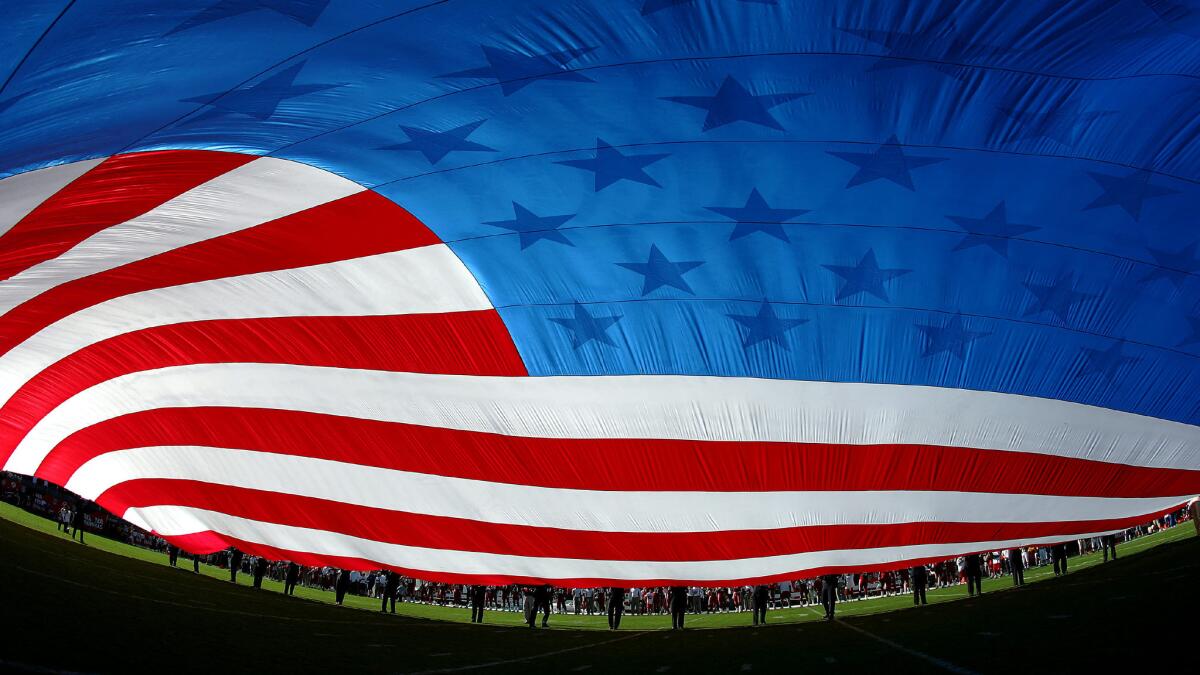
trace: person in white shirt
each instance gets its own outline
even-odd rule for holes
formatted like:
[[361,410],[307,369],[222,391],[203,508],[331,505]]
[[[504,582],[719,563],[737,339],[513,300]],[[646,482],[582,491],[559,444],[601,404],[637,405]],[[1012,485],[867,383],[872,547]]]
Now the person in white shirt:
[[68,506],[64,503],[61,507],[58,515],[59,517],[59,529],[64,532],[70,533],[71,512]]

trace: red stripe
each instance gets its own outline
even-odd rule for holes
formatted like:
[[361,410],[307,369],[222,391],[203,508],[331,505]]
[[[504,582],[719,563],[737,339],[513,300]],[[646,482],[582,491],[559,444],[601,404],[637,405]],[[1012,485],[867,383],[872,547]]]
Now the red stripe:
[[48,368],[20,389],[0,411],[0,467],[30,429],[44,416],[75,393],[106,380],[131,372],[200,363],[263,362],[407,372],[510,376],[525,376],[525,367],[498,313],[492,310],[440,314],[336,317],[292,317],[195,322],[150,328],[97,342]]
[[0,334],[0,356],[49,325],[73,313],[110,299],[146,290],[255,273],[303,267],[441,243],[439,239],[414,216],[377,193],[365,191],[250,228],[184,246],[107,271],[62,284],[26,301],[3,316],[3,328]]
[[0,238],[0,280],[7,279],[34,265],[56,257],[101,230],[138,216],[199,185],[253,160],[255,156],[232,153],[191,150],[170,150],[122,155],[110,157],[42,203]]
[[96,500],[115,513],[124,513],[126,508],[165,505],[193,507],[262,522],[334,532],[364,539],[408,546],[532,557],[548,557],[591,560],[693,561],[724,560],[785,555],[803,552],[1038,538],[1127,528],[1147,521],[1145,517],[1068,522],[1010,523],[931,522],[891,524],[806,526],[763,530],[735,530],[712,532],[598,532],[494,523],[381,509],[321,499],[186,480],[138,479],[113,486]]
[[1200,471],[1136,467],[1029,453],[917,445],[840,446],[822,444],[613,439],[550,439],[514,437],[292,411],[236,408],[167,408],[129,414],[83,429],[64,440],[43,462],[37,475],[63,485],[82,463],[102,453],[129,448],[163,445],[190,445],[237,448],[304,456],[406,471],[505,483],[588,490],[655,491],[945,490],[1002,493],[1114,497],[1154,497],[1200,493]]
[[[231,545],[247,553],[275,560],[289,560],[308,566],[331,566],[354,570],[391,569],[405,575],[429,581],[464,584],[537,584],[548,582],[567,587],[652,586],[683,584],[706,587],[722,587],[748,585],[818,577],[825,574],[880,572],[906,568],[920,564],[929,564],[946,560],[947,556],[918,558],[877,565],[830,566],[798,570],[783,574],[718,581],[705,580],[671,579],[617,580],[605,578],[581,578],[549,579],[491,574],[467,575],[386,565],[368,559],[326,555],[295,551],[249,542],[216,532],[201,532],[167,539],[186,550],[213,552]],[[1139,517],[1138,524],[1149,521],[1177,509],[1173,508]],[[959,555],[983,551],[971,549],[966,543]],[[1085,530],[1064,538],[1063,542],[1075,539],[1077,534],[1091,534]]]

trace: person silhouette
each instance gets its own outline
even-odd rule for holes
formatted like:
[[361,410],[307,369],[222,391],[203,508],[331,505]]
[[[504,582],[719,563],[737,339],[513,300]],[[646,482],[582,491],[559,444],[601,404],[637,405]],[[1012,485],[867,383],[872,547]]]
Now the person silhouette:
[[672,629],[683,629],[684,625],[687,606],[687,586],[674,586],[670,588],[669,597],[670,610],[672,618]]
[[753,620],[753,625],[766,624],[766,619],[767,607],[769,603],[769,585],[761,584],[754,587],[753,592],[753,604],[752,608]]
[[542,626],[544,628],[548,627],[548,621],[551,609],[550,605],[551,601],[551,587],[547,584],[542,584],[535,589],[534,594],[535,605],[534,608],[534,619],[536,622],[536,616],[539,610],[543,613]]
[[81,502],[73,511],[73,526],[72,539],[76,538],[77,535],[80,543],[84,543],[84,530],[83,532],[84,519],[83,506]]
[[241,551],[235,548],[231,547],[229,551],[229,563],[230,579],[231,583],[236,583],[237,574],[239,570],[243,555]]
[[285,595],[294,595],[299,575],[299,566],[294,562],[289,561],[285,575]]
[[268,565],[267,560],[261,556],[257,556],[254,561],[252,566],[253,578],[253,587],[261,590],[263,578],[265,575]]
[[340,569],[335,582],[335,603],[338,605],[343,605],[345,596],[350,586],[350,571],[345,569]]
[[1067,572],[1067,558],[1066,545],[1062,543],[1058,543],[1051,546],[1051,556],[1053,563],[1053,567],[1055,576],[1065,575]]
[[1014,548],[1009,550],[1009,563],[1014,586],[1020,586],[1024,585],[1023,572],[1025,568],[1023,553],[1020,548]]
[[[470,587],[470,591],[469,596],[472,613],[471,618],[471,623],[483,623],[484,608],[487,586],[477,584]],[[394,613],[395,600],[393,591],[392,609],[392,613]],[[389,576],[388,585],[390,588],[393,582]]]
[[822,577],[821,600],[823,606],[825,610],[825,620],[833,620],[835,617],[835,611],[837,599],[837,590],[839,582],[839,575],[833,574],[827,574]]
[[928,569],[923,565],[916,565],[911,570],[911,583],[914,599],[914,605],[926,605],[927,601]]
[[619,629],[621,619],[624,609],[624,602],[626,589],[618,587],[612,587],[609,594],[608,617],[609,629],[614,630]]
[[977,594],[982,594],[982,568],[983,564],[981,556],[976,552],[965,557],[965,574],[968,586],[968,594],[972,597]]
[[1111,558],[1114,562],[1117,558],[1117,553],[1116,549],[1117,543],[1115,534],[1109,534],[1101,537],[1101,541],[1103,550],[1103,556],[1104,562],[1108,562],[1111,554]]

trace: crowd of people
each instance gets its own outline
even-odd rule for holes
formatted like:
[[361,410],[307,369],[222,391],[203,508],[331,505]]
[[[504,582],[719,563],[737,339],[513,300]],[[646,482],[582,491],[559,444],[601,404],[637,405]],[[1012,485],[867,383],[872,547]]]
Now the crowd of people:
[[[82,542],[86,532],[143,548],[165,551],[167,543],[162,539],[108,513],[96,504],[85,500],[57,485],[43,480],[9,472],[0,472],[0,500],[55,521],[59,530]],[[64,529],[64,518],[69,526]]]
[[619,629],[622,615],[671,615],[673,628],[683,629],[688,615],[750,612],[753,625],[766,624],[768,610],[821,605],[826,620],[835,618],[837,603],[871,598],[911,594],[915,605],[927,604],[928,590],[966,584],[968,595],[981,594],[983,579],[1011,576],[1014,585],[1024,585],[1024,569],[1052,564],[1056,574],[1067,574],[1067,556],[1103,550],[1104,560],[1116,559],[1118,542],[1174,525],[1177,517],[1187,518],[1184,511],[1122,533],[1046,546],[1034,546],[962,556],[913,567],[887,571],[831,574],[768,584],[719,587],[678,586],[566,588],[547,585],[469,585],[427,581],[384,570],[361,571],[324,567],[308,567],[285,561],[269,561],[260,557],[244,556],[234,548],[226,552],[232,582],[239,572],[254,575],[254,586],[259,587],[264,577],[284,583],[286,592],[293,592],[296,585],[333,592],[339,606],[349,594],[381,600],[380,611],[395,613],[396,602],[469,608],[472,622],[482,622],[486,611],[521,612],[527,625],[548,627],[551,614],[607,615],[610,629]]
[[1122,533],[1050,546],[1034,546],[980,554],[972,554],[908,568],[876,572],[832,574],[767,584],[723,587],[680,586],[567,588],[563,587],[510,585],[490,586],[427,582],[382,571],[362,575],[361,594],[393,601],[471,608],[472,621],[481,621],[485,611],[523,612],[527,625],[536,626],[538,616],[545,627],[551,614],[608,615],[610,629],[618,629],[623,615],[671,615],[673,628],[684,628],[686,615],[748,612],[754,625],[765,624],[767,610],[821,605],[827,620],[835,618],[837,603],[879,597],[912,594],[915,605],[927,604],[927,590],[965,584],[970,597],[982,593],[982,579],[1011,576],[1015,585],[1024,585],[1024,569],[1053,564],[1057,574],[1065,574],[1068,551],[1073,555],[1104,549],[1104,560],[1116,559],[1116,545],[1119,540],[1140,536],[1174,524],[1174,513],[1161,520]]
[[[767,584],[717,587],[677,586],[565,588],[546,585],[464,585],[422,580],[386,570],[363,571],[311,566],[247,555],[234,548],[208,555],[190,555],[193,572],[199,573],[201,563],[228,569],[230,581],[235,583],[239,573],[253,577],[252,585],[261,589],[264,578],[283,584],[285,593],[293,595],[297,586],[334,593],[335,603],[342,606],[348,594],[380,600],[380,611],[395,613],[397,602],[470,608],[472,622],[482,622],[485,611],[520,612],[529,626],[548,626],[551,614],[607,615],[610,629],[618,630],[623,615],[671,615],[673,629],[683,629],[687,615],[750,612],[753,625],[765,624],[768,610],[821,605],[826,620],[835,618],[837,603],[912,593],[914,605],[926,605],[928,590],[966,584],[968,596],[982,593],[982,579],[1010,576],[1015,586],[1024,585],[1024,570],[1051,564],[1055,575],[1067,574],[1070,556],[1102,550],[1104,561],[1116,560],[1118,543],[1176,525],[1177,520],[1193,519],[1200,534],[1196,504],[1117,534],[1053,544],[971,554],[894,570],[831,574]],[[48,482],[7,472],[0,474],[0,498],[56,521],[58,530],[82,542],[84,529],[141,547],[164,551],[171,566],[176,568],[181,551],[172,544],[122,520]]]

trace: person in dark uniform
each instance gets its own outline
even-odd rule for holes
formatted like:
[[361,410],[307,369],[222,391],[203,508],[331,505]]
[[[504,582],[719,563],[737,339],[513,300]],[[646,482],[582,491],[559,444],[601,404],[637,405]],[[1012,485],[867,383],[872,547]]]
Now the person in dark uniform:
[[543,613],[542,624],[542,628],[547,628],[551,609],[550,605],[552,590],[549,584],[543,584],[535,588],[534,595],[534,602],[533,619],[536,623],[536,616],[539,610]]
[[232,583],[236,583],[236,579],[243,555],[240,550],[231,547],[229,554],[229,562],[230,580]]
[[[401,579],[401,575],[395,571],[386,571],[387,576],[381,602],[381,612],[387,612],[390,602],[390,613],[395,614],[395,610],[396,600]],[[483,614],[481,609],[480,614]]]
[[534,628],[536,624],[537,608],[536,588],[532,587],[522,587],[522,608],[524,612],[525,620],[529,628]]
[[80,543],[84,543],[84,532],[82,528],[84,521],[84,517],[82,505],[81,503],[73,512],[73,526],[72,539],[75,539],[77,534]]
[[670,588],[669,602],[672,619],[672,629],[683,629],[688,601],[687,596],[687,586],[674,586]]
[[294,595],[299,575],[299,566],[294,562],[289,561],[285,575],[285,595]]
[[177,563],[179,550],[177,547],[172,544],[168,543],[167,548],[169,566],[173,567],[177,567]]
[[1051,557],[1053,562],[1054,572],[1055,576],[1065,575],[1067,572],[1066,547],[1064,543],[1054,544],[1051,548]]
[[1110,551],[1111,553],[1111,558],[1114,562],[1117,558],[1116,547],[1116,534],[1110,534],[1102,536],[1101,540],[1103,551],[1104,562],[1108,562]]
[[193,570],[195,574],[200,574],[200,558],[199,554],[192,554],[193,564]]
[[753,590],[753,605],[752,609],[753,615],[753,625],[766,624],[766,617],[767,607],[769,603],[769,585],[756,585]]
[[928,569],[923,565],[918,565],[911,568],[911,583],[914,599],[914,605],[926,605],[927,601]]
[[1014,586],[1021,586],[1024,584],[1023,573],[1025,566],[1022,551],[1018,548],[1014,548],[1009,551],[1009,564],[1013,578],[1013,582]]
[[822,577],[821,600],[823,606],[825,610],[825,620],[833,620],[835,616],[835,609],[837,598],[837,589],[839,581],[839,576],[835,574],[827,574]]
[[[484,607],[487,587],[483,585],[473,585],[470,590],[470,602],[472,613],[471,621],[474,623],[483,623]],[[389,577],[389,584],[391,584],[391,577]],[[394,599],[393,601],[393,614],[394,612]]]
[[612,587],[610,590],[610,594],[608,609],[608,623],[611,630],[618,630],[624,609],[624,604],[626,588]]
[[345,569],[340,569],[335,582],[335,601],[337,605],[342,605],[346,594],[350,585],[350,571]]
[[981,556],[976,552],[965,557],[965,574],[968,586],[968,591],[970,598],[977,594],[982,594],[982,570],[983,564]]
[[253,587],[261,590],[263,578],[265,575],[268,565],[267,560],[261,556],[257,556],[253,565]]

